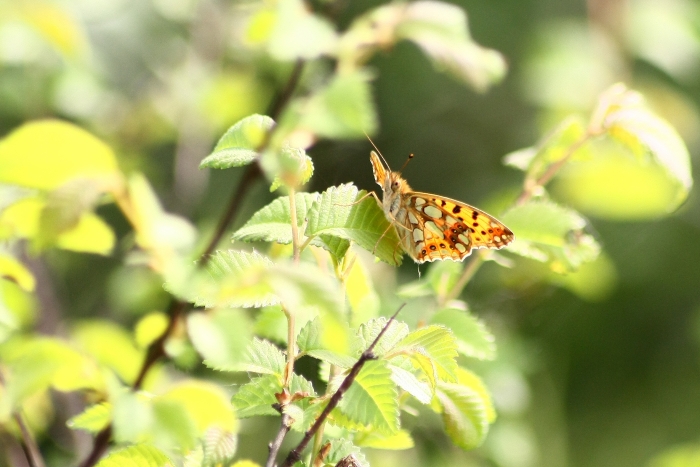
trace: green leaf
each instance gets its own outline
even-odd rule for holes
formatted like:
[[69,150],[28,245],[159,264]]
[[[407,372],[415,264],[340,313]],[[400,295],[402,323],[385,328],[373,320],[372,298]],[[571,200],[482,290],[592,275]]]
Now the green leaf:
[[[382,337],[374,348],[373,352],[377,357],[381,357],[396,347],[409,333],[408,325],[402,322],[394,320],[389,326]],[[355,351],[358,356],[368,348],[386,325],[389,320],[383,316],[379,318],[373,319],[366,323],[362,324],[358,330],[358,339],[356,343]]]
[[[112,430],[115,441],[121,443],[131,443],[152,442],[156,423],[152,397],[144,392],[121,392],[114,400]],[[188,426],[190,422],[185,421]]]
[[337,262],[343,259],[350,247],[350,241],[342,238],[329,235],[319,235],[318,237],[313,239],[311,244],[322,247],[328,251]]
[[345,394],[338,407],[349,419],[365,426],[373,428],[381,432],[394,433],[399,429],[399,417],[398,396],[395,384],[391,378],[391,371],[384,361],[368,361],[363,367],[351,386]]
[[452,383],[440,382],[436,393],[441,409],[446,432],[454,444],[465,450],[473,449],[479,446],[485,438],[488,431],[489,421],[493,420],[493,410],[490,399],[484,389],[483,385],[477,377],[466,370],[459,369],[459,383]]
[[327,362],[341,368],[351,368],[357,359],[350,356],[337,353],[325,347],[324,342],[323,324],[321,318],[317,318],[307,322],[305,326],[301,329],[297,338],[297,343],[300,353],[309,355],[322,361]]
[[285,406],[285,413],[289,414],[294,421],[291,427],[294,431],[305,433],[314,423],[325,407],[325,403],[310,404],[306,399],[302,407],[299,402]]
[[69,419],[66,423],[69,428],[76,430],[78,429],[87,431],[91,433],[97,433],[109,425],[112,417],[112,404],[108,402],[102,402],[88,407],[82,412]]
[[0,359],[3,363],[6,382],[0,404],[0,420],[4,420],[28,397],[50,387],[63,391],[70,391],[80,389],[103,389],[102,377],[97,366],[92,360],[86,358],[66,343],[56,338],[39,337],[15,338],[5,343],[0,348]]
[[141,364],[144,358],[144,351],[137,348],[130,333],[126,330],[113,322],[102,320],[92,319],[77,322],[72,329],[71,335],[73,339],[80,348],[95,359],[101,364],[111,369],[124,381],[131,383],[136,379]]
[[287,341],[287,319],[280,306],[263,307],[255,317],[254,334],[286,345]]
[[269,341],[254,338],[252,343],[248,347],[245,353],[243,361],[238,366],[238,370],[262,374],[270,374],[278,376],[280,379],[284,376],[286,361],[285,354]]
[[504,157],[504,163],[527,172],[529,178],[535,180],[542,176],[551,165],[558,162],[567,156],[569,161],[586,160],[591,157],[590,144],[577,148],[573,154],[569,154],[572,147],[585,137],[587,129],[579,116],[572,116],[565,119],[551,132],[544,138],[537,148],[525,148],[509,154]]
[[188,220],[183,217],[167,213],[163,210],[162,206],[149,182],[142,174],[137,173],[131,175],[128,181],[128,196],[130,211],[129,219],[135,229],[135,238],[137,245],[147,253],[149,266],[163,276],[169,283],[170,291],[179,295],[181,289],[186,289],[190,279],[190,261],[187,257],[190,253],[196,239],[197,231]]
[[[298,118],[297,128],[307,130],[320,137],[339,139],[360,137],[367,133],[374,133],[378,127],[375,107],[372,97],[370,83],[371,75],[365,71],[355,71],[357,72],[335,75],[329,84],[313,95],[305,102],[294,107],[295,113],[290,118]],[[285,126],[290,125],[289,121],[283,120]]]
[[356,254],[346,260],[352,262],[349,273],[346,272],[344,282],[348,302],[351,311],[350,322],[351,327],[357,327],[362,323],[378,316],[380,305],[380,301],[369,272],[364,264],[361,257]]
[[544,262],[549,262],[552,269],[558,272],[564,272],[577,269],[583,263],[595,260],[600,251],[600,246],[593,237],[585,232],[586,220],[576,212],[558,205],[550,201],[544,201],[535,200],[515,207],[506,212],[500,219],[516,233],[516,239],[509,247],[509,252]]
[[279,303],[279,299],[275,296],[266,281],[267,271],[273,264],[268,258],[254,251],[252,253],[241,251],[228,250],[214,252],[205,268],[211,277],[212,281],[207,281],[199,288],[197,297],[192,297],[192,301],[199,306],[210,307],[214,306],[237,307],[259,307],[273,305]]
[[486,327],[484,323],[465,310],[453,309],[445,309],[438,312],[431,318],[430,323],[435,324],[442,325],[451,330],[456,339],[458,352],[466,356],[473,357],[482,360],[491,360],[495,358],[496,354],[495,338]]
[[7,230],[14,237],[32,239],[34,249],[47,247],[49,242],[53,246],[67,250],[106,255],[112,251],[115,241],[115,236],[112,230],[105,222],[92,212],[86,212],[82,214],[74,225],[55,236],[47,233],[42,229],[51,227],[40,226],[46,204],[41,196],[22,198],[9,206],[0,213],[0,228]]
[[165,332],[168,326],[169,318],[165,313],[158,311],[154,311],[143,316],[137,323],[134,330],[134,337],[139,348],[145,349]]
[[[284,196],[275,200],[254,214],[245,225],[233,234],[233,239],[249,242],[256,241],[276,242],[282,244],[292,244],[291,217],[291,210],[288,196]],[[347,240],[326,235],[322,235],[311,240],[311,244],[326,249],[339,261],[348,250],[350,244]],[[321,196],[317,193],[296,193],[295,202],[297,214],[297,223],[300,228],[306,221],[309,211],[316,200]]]
[[[237,462],[230,467],[261,467],[260,465],[252,461],[248,460],[243,460]],[[195,466],[199,467],[199,465]]]
[[343,459],[351,455],[352,455],[356,463],[351,465],[354,467],[369,467],[369,464],[364,455],[357,446],[356,446],[350,441],[346,439],[335,439],[331,441],[331,447],[324,461],[326,465],[335,465]]
[[275,123],[271,118],[263,115],[254,114],[239,121],[228,129],[218,142],[211,154],[201,161],[199,168],[205,168],[226,169],[251,164],[258,156],[257,148],[261,146],[268,132],[274,127]]
[[268,47],[270,53],[276,60],[292,60],[301,59],[310,60],[333,51],[337,39],[335,31],[331,23],[317,15],[312,14],[302,0],[287,0],[278,3],[274,16],[274,22],[270,31]]
[[[275,242],[283,244],[292,244],[290,197],[282,196],[256,212],[242,227],[233,234],[233,240]],[[295,197],[297,223],[300,228],[304,223],[308,212],[313,204],[319,197],[319,193],[297,193]]]
[[633,91],[627,90],[623,84],[618,83],[608,90],[601,99],[613,102],[602,124],[611,136],[625,144],[638,156],[648,155],[652,157],[654,161],[666,169],[671,176],[678,182],[685,191],[679,194],[683,200],[692,186],[692,180],[690,158],[686,145],[676,131],[668,122],[651,112],[644,104],[642,96]]
[[339,316],[343,308],[338,281],[318,268],[308,263],[303,263],[296,265],[289,263],[279,263],[269,270],[269,279],[271,288],[288,309],[293,312],[301,312],[304,307],[316,307],[331,315]]
[[111,255],[116,241],[116,237],[111,227],[99,217],[93,213],[89,212],[82,215],[75,226],[71,229],[62,233],[56,240],[56,247],[66,250],[87,253],[99,254],[106,256]]
[[187,451],[195,447],[198,436],[198,432],[191,415],[182,402],[159,398],[152,400],[153,424],[145,434],[145,438],[160,447],[167,448],[171,448],[175,447]]
[[423,1],[406,4],[402,20],[397,29],[397,37],[412,41],[422,49],[438,69],[443,69],[477,90],[484,91],[491,85],[497,83],[505,76],[507,65],[502,55],[495,50],[484,48],[473,41],[467,28],[467,19],[462,8],[455,5],[434,1]]
[[[289,188],[296,188],[307,183],[310,179],[314,171],[314,166],[312,160],[306,153],[304,149],[290,146],[285,143],[281,148],[273,152],[268,151],[262,156],[261,165],[268,177],[274,179],[269,191],[274,192],[283,185]],[[277,160],[270,164],[269,159],[276,156]]]
[[96,183],[105,191],[118,183],[121,177],[113,151],[99,139],[82,129],[70,123],[57,120],[39,120],[24,124],[5,137],[0,143],[0,183],[4,183],[42,190],[54,190],[74,179],[89,179]]
[[197,431],[197,435],[200,436],[213,426],[232,432],[236,432],[238,428],[238,423],[225,391],[215,384],[198,380],[190,379],[181,381],[170,388],[165,393],[158,397],[159,401],[175,402],[181,405],[191,418]]
[[608,298],[614,291],[618,281],[618,275],[615,265],[609,257],[603,251],[594,261],[585,263],[577,270],[564,275],[551,272],[546,278],[551,282],[567,289],[582,299],[591,302],[601,302]]
[[113,452],[99,462],[96,467],[173,467],[173,465],[164,453],[152,446],[141,444],[140,445],[130,446]]
[[315,400],[316,396],[312,383],[301,376],[293,373],[290,388],[291,394],[304,395],[306,396],[284,407],[284,412],[291,416],[294,421],[292,427],[295,431],[304,432],[308,430],[315,421],[325,407],[325,400],[320,403],[311,403],[319,401]]
[[355,186],[348,184],[330,188],[322,194],[320,199],[315,202],[308,214],[308,222],[305,234],[309,236],[314,235],[328,235],[356,242],[361,247],[372,252],[383,261],[393,265],[400,264],[403,253],[400,246],[400,241],[394,228],[391,228],[382,210],[374,199],[367,198],[361,199],[366,195],[364,191],[359,192]]
[[395,364],[395,358],[389,366],[392,373],[392,379],[396,385],[413,396],[420,402],[424,404],[429,404],[432,399],[434,392],[432,386],[428,383],[419,379],[414,373],[413,369],[409,370]]
[[38,234],[35,240],[35,245],[38,249],[54,243],[60,234],[71,230],[77,226],[84,214],[92,210],[96,204],[100,195],[100,188],[96,181],[86,179],[72,180],[50,192],[47,196],[46,201],[40,217]]
[[575,166],[567,166],[557,178],[553,191],[581,211],[600,217],[623,220],[645,220],[667,215],[675,210],[686,200],[693,183],[690,159],[687,147],[674,128],[667,122],[652,112],[645,104],[641,95],[618,83],[603,93],[593,114],[591,126],[595,134],[606,136],[596,141],[593,148],[591,160]]
[[[455,337],[449,329],[436,325],[431,325],[412,332],[398,344],[393,351],[398,354],[407,354],[422,367],[431,380],[455,381],[457,366],[456,359],[458,355]],[[425,357],[429,360],[430,368],[424,368]]]
[[233,397],[231,401],[235,408],[237,418],[246,418],[261,415],[270,415],[274,416],[280,414],[271,406],[278,403],[274,393],[280,392],[282,388],[281,383],[278,378],[272,375],[267,375],[255,378],[248,383],[241,386],[238,391]]
[[414,447],[414,442],[410,434],[407,430],[400,429],[394,434],[388,435],[375,431],[356,434],[355,441],[358,446],[386,450],[399,450],[410,449]]
[[700,465],[700,445],[687,443],[683,445],[672,447],[655,456],[649,463],[647,467],[691,467],[696,465]]
[[205,433],[203,437],[203,459],[200,465],[205,466],[209,466],[228,465],[235,455],[238,442],[237,437],[231,432],[212,425]]
[[207,312],[201,312],[191,313],[187,318],[187,330],[194,347],[204,359],[204,363],[211,368],[222,371],[239,371],[240,366],[245,360],[245,353],[252,337],[252,327],[246,315],[240,310],[218,309]]

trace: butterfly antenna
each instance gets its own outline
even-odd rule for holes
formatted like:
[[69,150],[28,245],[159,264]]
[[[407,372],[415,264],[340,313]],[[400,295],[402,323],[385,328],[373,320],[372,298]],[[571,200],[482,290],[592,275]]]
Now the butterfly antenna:
[[412,152],[408,157],[406,161],[403,165],[400,170],[400,172],[403,172],[404,169],[410,161],[414,158],[414,154]]
[[389,170],[390,171],[391,171],[390,167],[388,163],[384,157],[381,152],[366,132],[364,132],[365,135],[373,147],[381,158],[384,163]]

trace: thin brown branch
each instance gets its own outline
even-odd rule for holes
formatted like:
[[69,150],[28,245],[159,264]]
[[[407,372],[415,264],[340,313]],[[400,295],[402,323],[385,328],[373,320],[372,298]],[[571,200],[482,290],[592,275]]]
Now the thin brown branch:
[[543,175],[534,180],[526,176],[523,190],[521,194],[518,198],[515,204],[519,206],[523,204],[530,199],[538,188],[547,184],[573,155],[579,149],[593,137],[597,135],[589,130],[585,133],[575,142],[568,147],[566,154],[557,161],[549,166]]
[[269,446],[269,453],[268,458],[266,462],[265,467],[274,467],[276,458],[279,451],[282,443],[286,435],[289,431],[293,422],[290,416],[282,412],[281,423],[280,428],[273,442]]
[[288,341],[287,346],[287,360],[284,377],[284,387],[288,389],[290,388],[291,381],[294,370],[294,365],[296,358],[295,335],[295,316],[291,313],[282,305],[283,311],[287,319],[287,337]]
[[112,434],[112,426],[110,425],[106,427],[106,428],[99,432],[95,439],[92,451],[79,467],[90,467],[97,463],[104,454],[109,444]]
[[453,287],[442,297],[438,297],[438,306],[441,308],[451,301],[457,298],[467,284],[472,278],[484,262],[485,256],[489,252],[483,251],[478,251],[471,259],[463,271],[461,275]]
[[[14,412],[12,416],[20,430],[21,438],[21,447],[24,453],[30,467],[44,467],[45,465],[42,455],[30,431],[26,425],[20,412]],[[6,386],[4,376],[0,371],[0,387]]]
[[267,113],[273,120],[277,120],[293,95],[297,87],[306,62],[304,60],[298,59],[295,64],[291,74],[285,86],[270,105]]
[[211,255],[233,221],[242,201],[255,181],[261,177],[262,172],[257,164],[249,164],[242,176],[237,188],[232,195],[227,208],[219,222],[216,230],[205,250],[198,264],[203,267],[209,260]]
[[386,332],[398,314],[405,305],[404,302],[391,317],[374,340],[362,354],[350,370],[338,389],[331,397],[328,403],[311,428],[307,431],[299,444],[289,453],[281,467],[290,467],[301,458],[301,454],[308,444],[314,435],[324,423],[331,411],[335,408],[342,398],[345,393],[350,387],[366,362],[377,358],[372,351],[376,345]]
[[44,467],[45,463],[37,444],[28,428],[24,422],[23,418],[19,412],[15,412],[13,417],[20,430],[22,441],[21,446],[24,452],[30,467]]

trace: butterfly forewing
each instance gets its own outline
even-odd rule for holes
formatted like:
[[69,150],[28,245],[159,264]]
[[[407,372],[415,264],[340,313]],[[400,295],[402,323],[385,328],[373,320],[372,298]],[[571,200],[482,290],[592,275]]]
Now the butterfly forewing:
[[382,187],[383,193],[382,207],[387,218],[395,228],[401,240],[400,246],[418,263],[449,259],[455,261],[461,261],[470,254],[473,249],[483,248],[500,249],[514,240],[514,234],[503,224],[492,216],[474,207],[461,202],[429,193],[413,192],[408,185],[397,173],[393,173],[383,165],[378,155],[372,151],[370,156],[376,182]]

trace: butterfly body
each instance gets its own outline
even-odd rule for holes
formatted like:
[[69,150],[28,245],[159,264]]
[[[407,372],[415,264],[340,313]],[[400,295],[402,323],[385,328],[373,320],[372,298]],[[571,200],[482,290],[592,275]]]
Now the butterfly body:
[[455,261],[461,261],[469,255],[473,249],[483,248],[500,249],[515,239],[512,231],[495,218],[477,208],[452,199],[428,193],[414,192],[398,172],[393,172],[383,165],[378,155],[374,151],[370,154],[375,180],[383,190],[381,205],[386,217],[395,228],[400,239],[402,249],[418,263],[449,259]]

